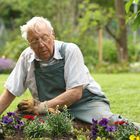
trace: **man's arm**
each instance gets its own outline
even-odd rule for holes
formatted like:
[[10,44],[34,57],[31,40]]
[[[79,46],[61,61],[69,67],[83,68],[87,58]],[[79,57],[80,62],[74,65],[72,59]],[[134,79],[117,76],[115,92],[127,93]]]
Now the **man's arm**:
[[82,97],[83,87],[84,86],[80,86],[67,90],[61,94],[54,98],[50,100],[42,102],[37,102],[34,100],[24,100],[20,103],[19,103],[18,107],[18,111],[21,113],[29,113],[40,114],[45,113],[49,110],[48,109],[52,108],[56,109],[55,108],[58,104],[61,108],[62,107],[65,105],[69,106],[78,101]]
[[47,100],[47,104],[48,108],[54,108],[58,105],[61,106],[65,105],[69,106],[76,102],[76,101],[80,100],[80,99],[82,96],[83,86],[80,86],[67,90],[58,96],[53,99],[52,99],[48,101]]
[[10,91],[6,89],[3,93],[4,94],[0,95],[0,114],[2,114],[4,110],[8,107],[15,98],[15,97]]

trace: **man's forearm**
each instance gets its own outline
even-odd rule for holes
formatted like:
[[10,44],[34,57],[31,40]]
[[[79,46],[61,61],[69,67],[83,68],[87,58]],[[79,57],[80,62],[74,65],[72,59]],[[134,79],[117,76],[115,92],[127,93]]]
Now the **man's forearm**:
[[4,110],[8,107],[15,98],[15,96],[13,95],[6,89],[3,94],[0,95],[0,114],[2,114]]
[[48,108],[55,108],[57,105],[62,106],[66,105],[69,106],[76,102],[77,101],[82,97],[82,91],[83,87],[82,86],[72,89],[66,91],[53,99],[52,99],[48,101],[47,102]]
[[18,111],[22,113],[30,113],[39,114],[43,114],[47,112],[51,109],[56,107],[58,105],[61,107],[65,105],[69,106],[71,105],[80,99],[82,96],[83,87],[81,86],[75,88],[71,89],[70,89],[66,91],[54,98],[48,101],[40,102],[39,102],[36,104],[34,104],[34,100],[30,101],[31,100],[23,100],[18,106]]

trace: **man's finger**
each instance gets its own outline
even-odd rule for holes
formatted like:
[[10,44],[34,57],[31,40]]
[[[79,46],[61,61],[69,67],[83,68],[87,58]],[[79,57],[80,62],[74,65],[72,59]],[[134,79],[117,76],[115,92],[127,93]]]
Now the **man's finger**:
[[23,108],[22,110],[18,110],[18,112],[23,113],[33,113],[34,111],[34,109],[32,108]]
[[33,104],[33,102],[29,100],[25,100],[27,101],[22,101],[18,104]]
[[19,114],[31,114],[32,112],[33,111],[25,110],[21,110],[23,111],[18,111]]
[[18,106],[18,110],[22,110],[31,109],[34,108],[29,106],[29,105],[23,105],[19,107]]
[[19,104],[17,105],[18,109],[24,108],[22,107],[26,106],[24,107],[29,107],[29,105],[27,104]]
[[30,100],[23,100],[16,106],[19,108],[22,106],[26,105],[31,106],[33,106],[33,102]]

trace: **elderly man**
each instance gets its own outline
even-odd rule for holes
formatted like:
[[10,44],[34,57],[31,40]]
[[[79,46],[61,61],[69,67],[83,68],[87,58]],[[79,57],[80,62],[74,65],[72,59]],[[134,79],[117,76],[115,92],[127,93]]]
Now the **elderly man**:
[[21,54],[17,63],[14,69],[8,78],[5,84],[5,89],[4,93],[0,97],[0,114],[6,109],[15,98],[17,96],[21,96],[28,87],[34,100],[29,101],[24,99],[18,106],[18,111],[22,113],[34,113],[41,114],[47,112],[49,108],[55,108],[57,105],[62,106],[67,105],[71,114],[73,117],[88,123],[92,123],[92,118],[99,120],[104,117],[109,118],[113,116],[112,112],[110,111],[109,102],[102,91],[98,83],[93,79],[84,63],[83,57],[81,52],[77,45],[56,40],[55,39],[53,28],[50,22],[46,19],[42,17],[34,17],[25,24],[26,25],[21,26],[22,37],[28,41],[29,47],[24,50]]

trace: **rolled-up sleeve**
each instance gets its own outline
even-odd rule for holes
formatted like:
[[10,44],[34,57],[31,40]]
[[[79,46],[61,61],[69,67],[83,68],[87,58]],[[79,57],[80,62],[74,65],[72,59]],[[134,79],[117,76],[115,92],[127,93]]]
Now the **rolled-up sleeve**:
[[26,90],[25,81],[27,73],[26,70],[25,65],[24,54],[22,53],[17,62],[15,67],[9,76],[6,82],[5,81],[5,85],[4,85],[6,89],[8,89],[13,95],[18,96],[22,95],[22,93]]
[[89,82],[88,70],[87,70],[85,65],[84,64],[83,56],[80,50],[77,45],[76,45],[72,43],[68,43],[67,48],[66,46],[65,57],[65,61],[64,74],[66,85],[66,89],[70,89],[78,86],[82,86],[85,87]]

